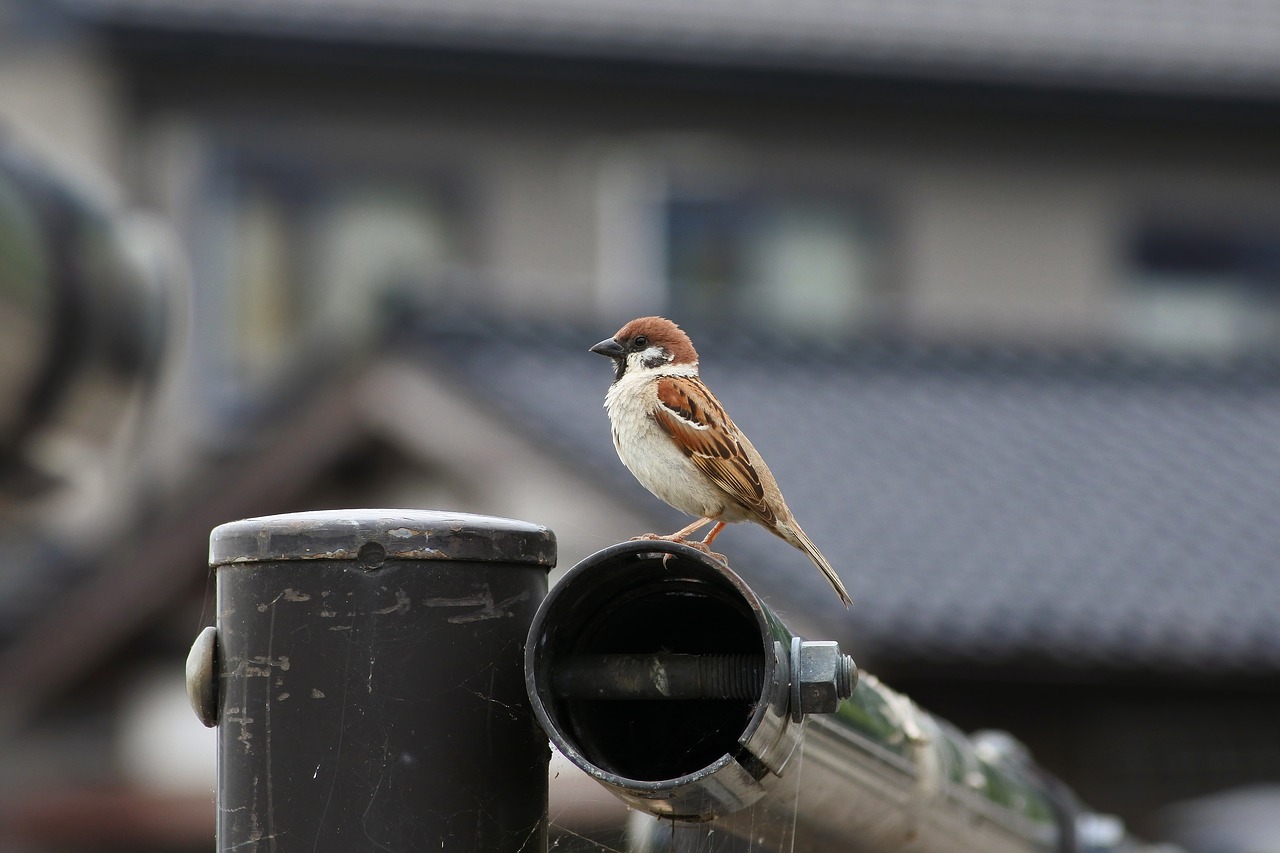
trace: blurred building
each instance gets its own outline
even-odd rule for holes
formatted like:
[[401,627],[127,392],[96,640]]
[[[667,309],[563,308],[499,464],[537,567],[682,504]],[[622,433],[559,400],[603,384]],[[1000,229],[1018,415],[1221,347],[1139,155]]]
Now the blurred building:
[[0,764],[0,841],[13,849],[205,849],[208,767],[177,780],[162,757],[200,734],[195,723],[160,742],[174,656],[212,613],[202,551],[209,527],[237,517],[321,506],[414,504],[522,516],[556,528],[565,564],[642,528],[676,526],[613,460],[599,406],[609,375],[584,349],[636,313],[666,312],[697,332],[711,380],[770,461],[807,529],[840,566],[859,607],[837,614],[810,568],[760,534],[729,531],[745,553],[735,564],[809,631],[842,639],[866,665],[957,724],[1008,727],[1091,802],[1157,833],[1162,805],[1280,777],[1279,608],[1280,296],[1280,8],[1252,2],[910,2],[708,3],[540,0],[497,6],[449,0],[0,0],[0,121],[58,161],[172,221],[191,268],[188,357],[174,368],[127,466],[145,468],[124,494],[112,476],[85,487],[41,536],[10,536],[7,590],[27,606],[0,613],[0,675],[20,744]]

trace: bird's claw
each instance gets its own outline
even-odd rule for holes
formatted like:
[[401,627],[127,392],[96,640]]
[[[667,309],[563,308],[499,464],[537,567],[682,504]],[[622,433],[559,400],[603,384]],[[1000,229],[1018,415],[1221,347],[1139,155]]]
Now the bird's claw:
[[647,533],[632,538],[628,541],[663,541],[674,542],[690,546],[727,566],[728,566],[728,558],[724,555],[713,551],[703,541],[672,535],[663,535]]
[[699,540],[671,540],[674,541],[679,541],[705,554],[727,566],[729,561],[725,555],[712,551],[708,545]]

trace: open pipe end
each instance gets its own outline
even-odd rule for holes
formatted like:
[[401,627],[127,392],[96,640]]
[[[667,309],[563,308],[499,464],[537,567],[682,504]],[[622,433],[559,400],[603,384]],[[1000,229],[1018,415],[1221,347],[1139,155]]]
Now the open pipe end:
[[[790,724],[789,632],[737,575],[713,558],[686,545],[664,541],[632,541],[613,546],[581,561],[553,588],[534,618],[526,650],[526,683],[536,717],[560,752],[631,805],[657,815],[703,821],[744,808],[765,794],[765,785],[780,771],[798,741],[800,727]],[[752,660],[750,687],[724,693],[688,686],[685,661],[707,661]],[[566,690],[566,680],[586,677],[605,691],[597,695],[580,685]],[[664,666],[665,672],[636,672],[646,666]]]

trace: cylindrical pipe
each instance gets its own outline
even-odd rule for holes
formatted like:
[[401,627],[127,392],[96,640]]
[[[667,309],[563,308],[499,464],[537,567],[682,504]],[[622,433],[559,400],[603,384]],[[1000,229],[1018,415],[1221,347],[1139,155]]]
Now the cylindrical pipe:
[[[343,850],[541,851],[546,844],[547,743],[531,716],[523,681],[522,647],[533,613],[546,592],[546,571],[555,563],[555,536],[545,528],[504,519],[449,513],[390,510],[357,510],[272,516],[221,525],[211,535],[210,562],[217,570],[217,649],[211,650],[218,679],[213,715],[219,725],[217,850]],[[192,701],[208,701],[196,685]]]
[[[526,676],[534,712],[554,743],[567,757],[629,804],[655,814],[689,820],[708,820],[743,808],[761,799],[786,764],[799,740],[800,727],[789,719],[791,635],[743,581],[717,561],[686,545],[662,541],[635,541],[607,548],[575,567],[556,585],[535,617],[526,651]],[[670,661],[686,656],[750,659],[759,676],[752,676],[749,696],[736,689],[716,698],[691,694],[655,701],[636,691],[647,686],[623,683],[637,656]],[[576,688],[573,682],[601,656],[619,656],[619,676],[605,686],[614,696],[597,696]],[[670,692],[673,682],[664,675],[648,680]],[[618,699],[620,690],[634,695]]]
[[[804,850],[893,851],[1053,851],[1069,849],[1069,821],[1050,792],[1036,783],[1034,769],[968,738],[867,675],[834,714],[808,715],[802,761],[792,755],[802,727],[790,721],[791,674],[785,651],[793,638],[778,618],[724,564],[688,546],[662,541],[637,541],[608,548],[588,558],[565,575],[536,614],[526,651],[526,675],[535,715],[563,754],[629,804],[658,816],[694,820],[717,819],[716,827],[760,841]],[[650,690],[647,680],[626,679],[638,659],[661,661],[676,656],[750,656],[761,662],[762,679],[754,699],[696,696],[658,701],[593,695],[580,684],[584,675],[615,693]],[[621,675],[611,680],[597,675],[615,655]],[[782,774],[793,774],[786,786],[775,782]]]
[[730,832],[793,847],[797,850],[904,851],[927,853],[1057,853],[1072,851],[1070,806],[1036,781],[1033,768],[1019,765],[975,743],[949,724],[919,709],[911,700],[864,674],[856,691],[836,715],[811,717],[807,720],[797,787],[787,798],[762,801],[758,814],[731,814],[717,825]]

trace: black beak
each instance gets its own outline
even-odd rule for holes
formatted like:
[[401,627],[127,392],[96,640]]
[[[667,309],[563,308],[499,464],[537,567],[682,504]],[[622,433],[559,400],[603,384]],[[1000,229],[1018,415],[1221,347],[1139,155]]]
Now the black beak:
[[592,352],[614,359],[622,358],[625,354],[625,349],[613,338],[609,338],[598,343],[589,349]]

